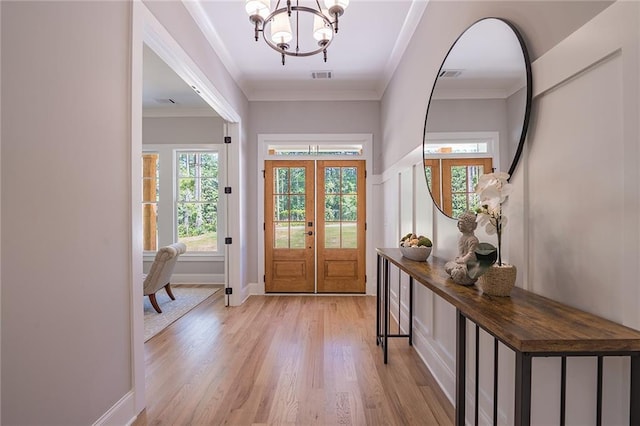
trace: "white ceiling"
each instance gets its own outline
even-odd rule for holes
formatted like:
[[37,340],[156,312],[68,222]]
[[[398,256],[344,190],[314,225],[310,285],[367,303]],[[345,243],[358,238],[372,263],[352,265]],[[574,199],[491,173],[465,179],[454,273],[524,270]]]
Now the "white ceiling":
[[145,116],[216,116],[215,111],[149,47],[144,44],[143,51],[143,112]]
[[[287,57],[285,67],[281,62],[280,54],[269,47],[262,38],[255,42],[253,28],[244,9],[244,0],[190,0],[183,2],[229,71],[249,100],[379,100],[405,49],[426,7],[426,0],[352,0],[339,22],[339,31],[328,49],[328,59],[325,63],[321,54],[308,57]],[[209,105],[188,86],[152,49],[145,45],[143,60],[143,106],[145,116],[216,115]],[[332,71],[332,80],[314,80],[311,75],[312,71]],[[385,19],[385,32],[377,31],[371,23],[379,21],[382,15]],[[299,5],[313,7],[315,0],[299,0]],[[278,0],[272,0],[273,8]]]
[[[189,12],[234,79],[250,101],[269,100],[379,100],[420,20],[426,8],[427,0],[352,0],[340,21],[340,28],[328,50],[328,61],[324,64],[321,54],[309,57],[287,57],[285,67],[281,63],[281,56],[261,39],[255,42],[253,27],[244,10],[244,0],[182,0],[184,6]],[[150,49],[145,47],[143,67],[144,71],[143,101],[146,115],[214,115],[213,110]],[[525,19],[520,19],[523,31],[527,34],[532,60],[609,5],[610,1],[570,1],[566,2],[545,2],[543,8],[536,2],[518,3],[518,11],[522,10],[521,14],[537,13],[530,21],[548,23],[542,30]],[[480,48],[472,44],[461,56],[451,57],[451,68],[468,68],[463,57],[484,60],[485,65],[491,62],[494,55],[504,52],[506,48]],[[331,71],[333,78],[329,80],[313,80],[311,71]],[[451,7],[454,14],[458,5],[455,1],[435,2],[436,9]],[[464,4],[466,8],[487,7],[472,0]],[[316,0],[298,0],[301,6],[313,6]],[[163,103],[165,99],[173,99],[176,103]],[[272,9],[278,0],[271,0]]]
[[[282,66],[280,54],[266,45],[261,34],[258,43],[254,38],[254,30],[244,9],[244,0],[209,0],[183,2],[249,100],[324,100],[329,99],[376,100],[380,98],[404,51],[428,3],[424,0],[352,0],[339,22],[339,32],[335,37],[328,49],[328,61],[323,63],[322,54],[306,57],[286,57],[286,65]],[[314,80],[311,76],[312,71],[326,71],[332,71],[332,80]],[[317,8],[315,0],[298,0],[300,6]],[[311,32],[311,28],[301,28],[300,32]],[[280,8],[286,6],[286,0],[281,0]],[[384,31],[380,31],[376,25],[384,25]],[[273,9],[278,0],[271,0]]]

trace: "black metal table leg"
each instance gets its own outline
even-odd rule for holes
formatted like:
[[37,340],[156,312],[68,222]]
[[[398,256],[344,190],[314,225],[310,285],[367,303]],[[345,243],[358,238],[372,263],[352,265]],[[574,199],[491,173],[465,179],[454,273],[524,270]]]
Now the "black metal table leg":
[[376,345],[380,345],[380,338],[381,334],[380,327],[380,314],[381,292],[381,269],[380,264],[382,259],[379,253],[377,256],[377,277],[376,306]]
[[390,287],[389,283],[390,279],[390,272],[389,263],[388,259],[384,259],[384,278],[383,282],[384,288],[384,319],[383,342],[384,364],[387,364],[388,354],[388,346],[389,324],[389,314],[390,308],[389,299]]
[[640,425],[640,404],[637,402],[640,401],[640,352],[636,352],[631,355],[631,368],[630,401],[630,425]]
[[531,408],[531,374],[532,358],[529,353],[516,352],[515,391],[515,416],[514,421],[516,426],[530,426]]
[[459,309],[456,309],[456,323],[457,327],[456,350],[456,398],[455,403],[456,419],[455,424],[458,426],[465,426],[465,410],[466,376],[466,319]]
[[409,337],[409,345],[412,346],[413,334],[413,304],[414,284],[414,280],[412,276],[410,276],[409,281],[409,331],[408,329]]

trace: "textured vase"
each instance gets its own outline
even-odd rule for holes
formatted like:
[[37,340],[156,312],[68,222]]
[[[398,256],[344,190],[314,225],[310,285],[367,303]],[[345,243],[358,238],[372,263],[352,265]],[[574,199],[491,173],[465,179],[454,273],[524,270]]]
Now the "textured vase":
[[487,272],[479,277],[477,283],[478,287],[481,289],[482,293],[494,296],[499,296],[504,297],[509,296],[515,284],[517,270],[515,266],[504,264],[500,266],[494,264]]

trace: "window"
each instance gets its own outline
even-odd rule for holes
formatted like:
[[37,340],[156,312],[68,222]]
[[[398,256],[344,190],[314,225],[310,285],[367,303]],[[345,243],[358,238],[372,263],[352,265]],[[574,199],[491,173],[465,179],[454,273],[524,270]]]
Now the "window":
[[220,206],[219,189],[224,187],[224,182],[219,181],[224,178],[224,150],[214,149],[215,145],[157,145],[145,145],[146,150],[142,155],[143,171],[142,175],[143,195],[142,205],[143,221],[143,248],[149,255],[161,247],[180,241],[187,245],[187,255],[214,256],[221,256],[223,252],[218,230],[224,229],[224,217]]
[[185,243],[190,251],[217,251],[218,207],[218,154],[214,152],[192,152],[178,151],[176,159],[177,169],[176,190],[177,198],[176,207],[177,233],[178,241]]

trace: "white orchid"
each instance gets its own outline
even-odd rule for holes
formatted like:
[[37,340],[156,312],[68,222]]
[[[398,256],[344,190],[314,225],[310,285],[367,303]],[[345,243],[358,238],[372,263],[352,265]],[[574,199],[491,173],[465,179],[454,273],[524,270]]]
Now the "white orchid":
[[508,183],[509,174],[501,172],[480,175],[475,191],[479,198],[480,206],[477,210],[477,221],[480,226],[484,226],[486,231],[490,235],[497,234],[498,238],[498,264],[501,265],[501,239],[502,231],[507,223],[507,218],[502,212],[502,204],[508,197],[512,190],[512,185]]

